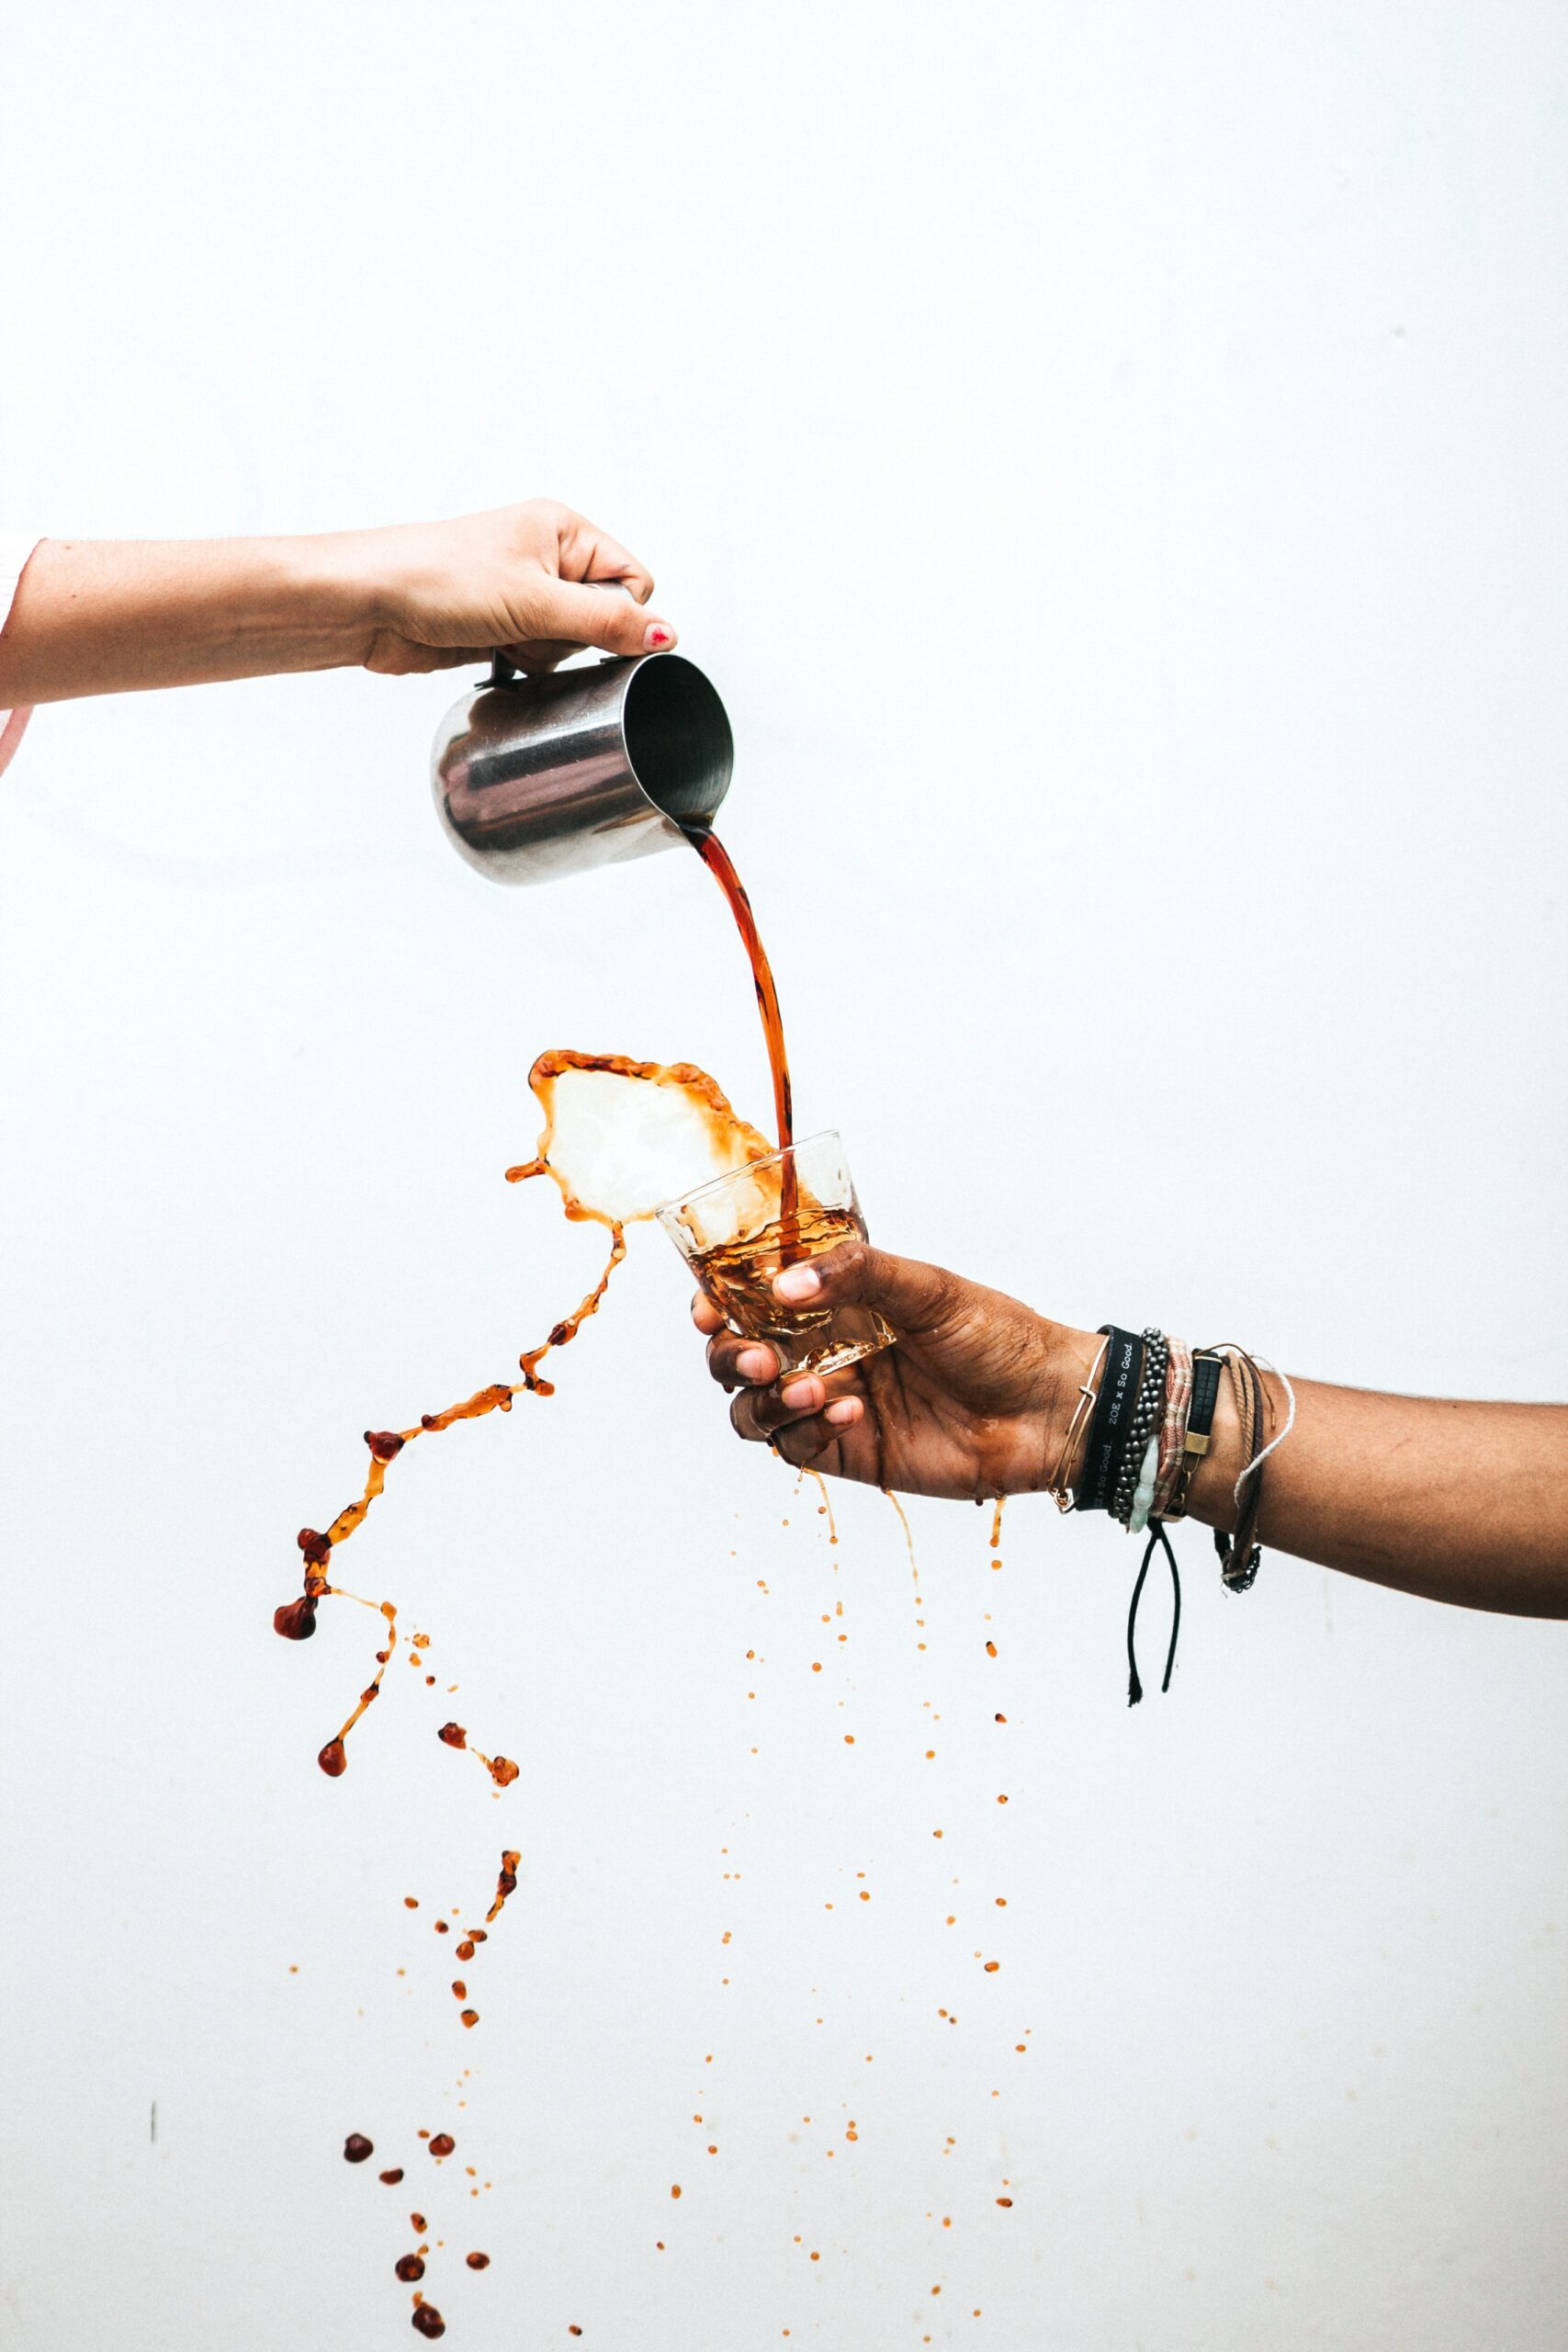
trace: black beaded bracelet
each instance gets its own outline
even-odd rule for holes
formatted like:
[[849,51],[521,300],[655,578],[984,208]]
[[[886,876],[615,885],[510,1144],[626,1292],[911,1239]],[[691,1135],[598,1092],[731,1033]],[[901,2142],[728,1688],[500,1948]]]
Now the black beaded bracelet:
[[1149,1326],[1143,1334],[1145,1344],[1144,1372],[1134,1412],[1129,1425],[1115,1474],[1111,1509],[1111,1515],[1126,1527],[1131,1517],[1146,1449],[1163,1414],[1167,1369],[1169,1356],[1168,1340],[1158,1329]]
[[1103,1510],[1109,1507],[1124,1438],[1142,1389],[1145,1349],[1137,1335],[1111,1325],[1099,1328],[1108,1341],[1101,1379],[1076,1491],[1076,1507],[1079,1511]]

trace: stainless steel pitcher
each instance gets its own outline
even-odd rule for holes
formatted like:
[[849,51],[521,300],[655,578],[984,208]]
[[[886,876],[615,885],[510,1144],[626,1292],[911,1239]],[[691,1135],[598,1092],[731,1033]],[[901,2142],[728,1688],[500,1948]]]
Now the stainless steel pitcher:
[[479,870],[502,882],[533,884],[652,854],[710,826],[729,786],[734,740],[716,688],[694,664],[673,652],[606,659],[592,665],[521,678],[507,657],[497,652],[488,684],[453,706],[438,730],[433,752],[433,786],[437,811],[460,856]]

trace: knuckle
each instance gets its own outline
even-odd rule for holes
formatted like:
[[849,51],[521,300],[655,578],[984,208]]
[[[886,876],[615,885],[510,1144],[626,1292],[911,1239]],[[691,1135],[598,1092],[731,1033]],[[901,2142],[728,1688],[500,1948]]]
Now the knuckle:
[[929,1269],[929,1310],[933,1319],[945,1320],[956,1314],[964,1305],[966,1286],[960,1278],[942,1268],[934,1266]]
[[743,1390],[733,1397],[728,1408],[728,1417],[734,1432],[744,1441],[751,1442],[760,1438],[762,1432],[756,1425],[753,1398],[751,1393]]
[[852,1293],[863,1289],[872,1271],[873,1254],[867,1243],[858,1238],[839,1244],[818,1262],[818,1272],[824,1283],[841,1293]]
[[823,1451],[830,1440],[831,1432],[814,1417],[795,1423],[778,1432],[773,1442],[778,1452],[792,1466],[800,1467]]

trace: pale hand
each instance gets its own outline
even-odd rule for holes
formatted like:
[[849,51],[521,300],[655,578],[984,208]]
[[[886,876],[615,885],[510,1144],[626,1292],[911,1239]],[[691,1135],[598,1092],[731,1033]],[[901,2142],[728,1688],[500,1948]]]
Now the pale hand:
[[[363,666],[386,675],[423,672],[480,661],[499,648],[526,673],[547,670],[588,645],[622,656],[670,650],[676,640],[674,628],[644,610],[654,587],[651,575],[624,547],[582,516],[552,500],[535,501],[440,523],[403,526],[348,535],[341,545],[362,578],[377,619]],[[619,594],[589,582],[616,583],[630,594]]]

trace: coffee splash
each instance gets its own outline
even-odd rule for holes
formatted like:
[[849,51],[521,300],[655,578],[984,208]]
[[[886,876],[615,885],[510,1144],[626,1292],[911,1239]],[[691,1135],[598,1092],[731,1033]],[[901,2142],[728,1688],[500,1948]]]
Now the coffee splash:
[[[609,1256],[595,1283],[538,1344],[520,1351],[517,1378],[494,1381],[407,1428],[366,1430],[369,1459],[363,1490],[323,1529],[306,1527],[297,1538],[304,1564],[303,1590],[274,1611],[275,1631],[295,1643],[313,1636],[321,1601],[340,1597],[376,1612],[383,1624],[373,1673],[344,1723],[318,1753],[321,1770],[334,1781],[346,1771],[348,1737],[378,1697],[400,1639],[397,1605],[351,1593],[331,1578],[333,1555],[358,1530],[385,1488],[389,1467],[412,1443],[468,1420],[510,1410],[520,1394],[548,1397],[555,1386],[538,1369],[546,1357],[569,1344],[599,1306],[626,1252],[626,1227],[650,1218],[662,1204],[774,1155],[775,1146],[737,1114],[713,1079],[693,1064],[645,1064],[622,1056],[559,1050],[539,1056],[528,1080],[546,1119],[535,1159],[506,1170],[512,1183],[546,1174],[555,1182],[567,1217],[599,1224],[610,1233]],[[747,893],[727,853],[710,831],[689,836],[725,894],[750,960],[770,1068],[779,1150],[794,1141],[792,1090],[777,991]],[[423,2242],[396,2264],[396,2276],[412,2290],[412,2326],[428,2339],[444,2335],[446,2323],[421,2287],[430,2252],[423,2214],[410,2216]],[[793,1159],[759,1172],[776,1197],[783,1263],[798,1254],[801,1238]],[[455,1947],[458,1962],[471,1964],[518,1883],[522,1852],[507,1848],[484,1926],[470,1928]],[[441,1744],[476,1756],[500,1795],[519,1778],[519,1766],[502,1755],[488,1756],[470,1742],[466,1726],[450,1720],[437,1731]],[[466,1974],[450,1983],[465,2030],[479,2024]],[[415,1633],[408,1651],[415,1668],[425,1666],[430,1636]],[[451,2135],[438,2132],[428,2144],[438,2162],[454,2150]],[[356,2134],[345,2151],[355,2163],[373,2150]],[[489,2267],[489,2256],[478,2251],[466,2258],[472,2271]],[[401,2179],[401,2166],[380,2176],[389,2183]]]
[[[296,1538],[305,1564],[302,1593],[275,1610],[274,1631],[297,1643],[313,1635],[321,1601],[339,1597],[372,1611],[385,1622],[385,1644],[376,1653],[376,1670],[348,1716],[321,1750],[317,1760],[325,1774],[337,1779],[347,1770],[347,1738],[378,1698],[399,1639],[397,1605],[350,1592],[329,1576],[335,1552],[356,1533],[385,1488],[389,1468],[410,1444],[497,1410],[509,1413],[518,1395],[551,1396],[555,1384],[538,1370],[546,1356],[567,1346],[598,1308],[626,1252],[626,1227],[652,1218],[659,1206],[684,1187],[730,1173],[770,1154],[769,1141],[735,1112],[715,1080],[694,1065],[645,1063],[620,1056],[559,1049],[537,1057],[528,1080],[546,1116],[536,1159],[506,1170],[508,1182],[547,1174],[556,1182],[567,1217],[603,1225],[611,1234],[610,1255],[597,1281],[576,1306],[518,1359],[519,1379],[494,1382],[403,1429],[366,1430],[370,1459],[363,1491],[321,1530],[305,1527]],[[516,1764],[470,1748],[500,1788],[516,1780]],[[468,1749],[467,1731],[450,1724],[439,1735],[447,1745]]]
[[[549,1397],[555,1386],[538,1369],[546,1357],[569,1344],[598,1308],[626,1252],[626,1228],[647,1220],[682,1188],[730,1173],[771,1154],[770,1141],[737,1114],[713,1078],[694,1065],[639,1062],[624,1056],[558,1050],[538,1056],[528,1080],[545,1117],[535,1159],[506,1170],[509,1182],[548,1175],[570,1220],[599,1224],[610,1233],[610,1256],[593,1286],[541,1341],[519,1353],[517,1378],[497,1381],[405,1428],[366,1430],[369,1462],[363,1490],[322,1529],[304,1528],[297,1539],[304,1562],[303,1590],[274,1611],[274,1630],[294,1643],[313,1636],[321,1602],[338,1597],[372,1611],[383,1623],[373,1674],[344,1723],[319,1752],[320,1769],[334,1781],[347,1770],[349,1736],[378,1699],[400,1638],[397,1606],[351,1592],[333,1578],[333,1555],[357,1532],[385,1488],[389,1470],[411,1444],[466,1421],[511,1408],[518,1395]],[[519,1882],[521,1849],[505,1849],[486,1918],[457,1941],[455,1957],[471,1965]],[[414,2331],[431,2339],[445,2334],[446,2322],[419,2287],[431,2249],[425,2243],[398,2265],[397,2276],[414,2290],[411,2320]],[[519,1779],[519,1765],[503,1755],[487,1756],[470,1741],[466,1725],[448,1719],[436,1732],[442,1746],[475,1756],[500,1794]],[[449,1987],[466,2030],[481,2023],[465,1974]],[[372,2143],[355,2133],[344,2149],[351,2164],[369,2158]],[[415,1633],[409,1650],[415,1666],[423,1666],[431,1639]],[[451,2135],[438,2132],[428,2143],[433,2157],[452,2153]],[[489,2267],[489,2256],[468,2256],[469,2268]]]

